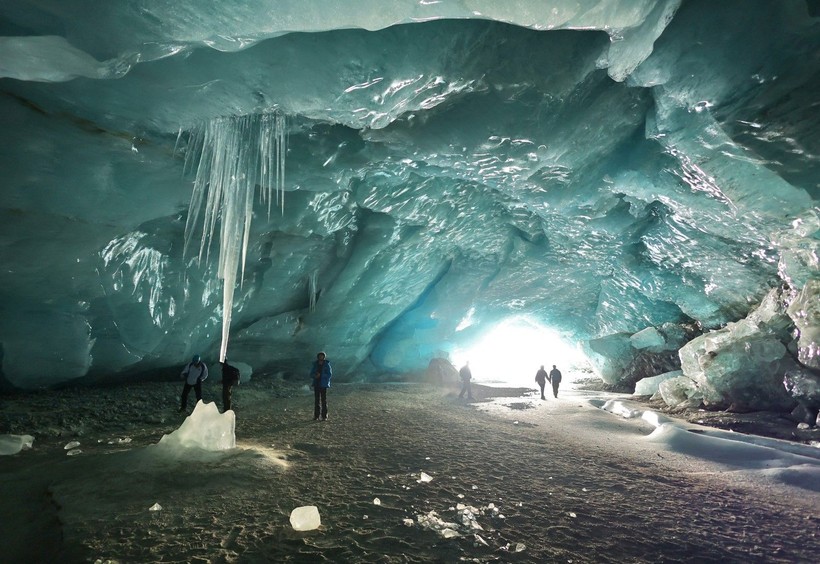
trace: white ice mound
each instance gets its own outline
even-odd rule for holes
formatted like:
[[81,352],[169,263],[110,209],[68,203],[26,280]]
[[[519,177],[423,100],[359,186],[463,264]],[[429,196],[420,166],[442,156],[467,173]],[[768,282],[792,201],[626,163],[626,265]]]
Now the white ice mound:
[[317,529],[321,524],[320,514],[316,506],[310,505],[312,506],[304,506],[295,508],[290,515],[290,522],[294,530],[299,531],[307,531]]
[[652,377],[644,378],[636,384],[634,395],[648,395],[650,396],[658,392],[660,384],[665,381],[682,376],[683,372],[678,370],[662,374]]
[[12,455],[17,453],[24,449],[28,449],[32,448],[34,438],[30,435],[0,435],[0,455]]
[[210,451],[218,451],[232,449],[236,447],[235,434],[235,415],[233,411],[220,414],[215,403],[206,403],[198,401],[192,414],[186,418],[180,427],[169,435],[165,435],[160,439],[159,444],[173,449],[192,448],[198,448]]

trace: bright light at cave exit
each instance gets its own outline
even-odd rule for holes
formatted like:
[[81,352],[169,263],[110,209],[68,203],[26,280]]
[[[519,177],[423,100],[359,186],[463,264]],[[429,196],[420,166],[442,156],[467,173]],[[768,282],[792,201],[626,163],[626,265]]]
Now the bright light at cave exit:
[[571,381],[578,371],[589,366],[584,356],[573,344],[567,342],[556,332],[530,319],[520,317],[504,321],[492,329],[471,348],[458,350],[452,356],[457,370],[468,361],[474,380],[480,383],[535,387],[534,378],[538,368],[543,364],[548,372],[554,364],[561,370],[565,381]]

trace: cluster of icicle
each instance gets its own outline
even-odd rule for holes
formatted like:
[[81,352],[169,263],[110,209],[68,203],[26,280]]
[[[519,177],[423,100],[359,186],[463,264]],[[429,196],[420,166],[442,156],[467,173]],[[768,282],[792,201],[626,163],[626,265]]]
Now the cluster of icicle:
[[227,350],[235,288],[238,275],[240,287],[243,281],[256,188],[260,187],[259,199],[262,205],[266,204],[269,218],[274,203],[284,212],[284,192],[286,137],[285,117],[279,113],[265,113],[240,116],[219,117],[199,125],[190,131],[184,171],[195,171],[195,177],[185,232],[184,252],[187,257],[195,234],[202,226],[198,262],[209,259],[214,232],[219,224],[219,243],[218,278],[223,281],[222,337],[219,360],[224,361]]

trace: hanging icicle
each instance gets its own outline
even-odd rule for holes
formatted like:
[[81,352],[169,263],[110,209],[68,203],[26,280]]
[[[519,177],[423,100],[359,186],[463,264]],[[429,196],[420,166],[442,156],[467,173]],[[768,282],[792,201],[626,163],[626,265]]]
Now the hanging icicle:
[[314,270],[309,277],[308,283],[309,305],[309,312],[314,312],[316,308],[317,294],[317,283],[318,271]]
[[[197,229],[202,226],[198,262],[209,259],[212,240],[218,222],[220,243],[217,275],[223,282],[222,339],[219,358],[223,362],[226,356],[237,275],[241,287],[243,283],[254,203],[255,187],[260,185],[260,199],[267,204],[270,218],[271,202],[275,199],[284,214],[284,180],[286,145],[286,122],[284,116],[278,113],[215,118],[193,129],[189,135],[184,171],[196,170],[185,233],[184,255],[188,256],[190,244]],[[204,204],[204,216],[200,220]]]

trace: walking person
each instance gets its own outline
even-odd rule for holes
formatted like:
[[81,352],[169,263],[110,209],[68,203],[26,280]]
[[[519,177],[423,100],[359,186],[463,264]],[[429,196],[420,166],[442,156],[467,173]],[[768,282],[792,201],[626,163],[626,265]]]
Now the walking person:
[[458,398],[462,398],[466,392],[468,400],[472,400],[473,398],[471,390],[471,381],[472,377],[470,368],[469,367],[469,361],[459,370],[459,375],[462,382],[462,387]]
[[541,396],[541,400],[547,400],[544,393],[546,384],[548,377],[548,375],[544,368],[544,365],[541,365],[535,376],[535,380],[538,384],[540,388]]
[[316,360],[312,363],[311,373],[312,385],[314,389],[314,420],[326,421],[328,417],[327,398],[327,390],[330,386],[330,382],[332,377],[332,367],[324,352],[318,352]]
[[558,396],[558,391],[560,383],[562,379],[562,375],[560,371],[556,367],[556,365],[554,365],[548,376],[549,381],[551,382],[554,396],[556,399]]
[[224,413],[232,409],[232,386],[240,384],[240,372],[238,368],[228,364],[226,357],[222,364],[222,387],[223,413]]
[[201,360],[200,355],[194,355],[191,360],[182,371],[181,376],[185,381],[181,397],[181,406],[179,412],[186,412],[187,408],[187,399],[191,389],[194,388],[197,401],[202,400],[202,393],[201,384],[208,376],[208,368]]

